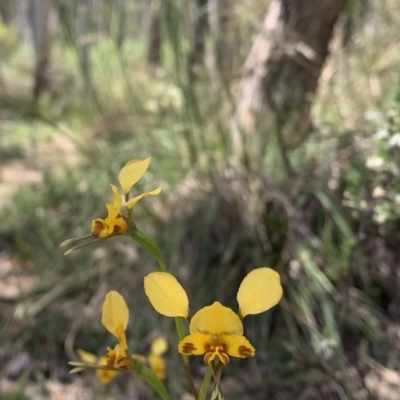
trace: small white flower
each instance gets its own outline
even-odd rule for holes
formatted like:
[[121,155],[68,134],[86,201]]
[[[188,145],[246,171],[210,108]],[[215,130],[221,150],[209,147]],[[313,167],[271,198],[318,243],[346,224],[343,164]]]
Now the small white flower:
[[364,114],[364,116],[365,120],[370,121],[375,121],[379,119],[380,117],[380,113],[375,110],[367,110]]
[[378,139],[383,139],[388,137],[389,135],[389,133],[387,129],[381,128],[380,130],[379,128],[375,134],[375,137]]
[[325,356],[326,359],[330,359],[333,356],[335,348],[337,347],[337,342],[335,339],[331,338],[320,338],[322,339],[313,342],[313,346],[315,351],[317,354]]
[[373,170],[380,170],[381,168],[384,164],[384,160],[382,157],[374,156],[367,159],[366,164],[367,168],[369,168]]
[[390,139],[388,143],[389,143],[389,146],[394,147],[400,147],[400,133],[395,133]]
[[388,220],[389,216],[382,208],[382,207],[378,205],[374,208],[374,212],[373,219],[379,224],[383,224]]
[[387,193],[381,186],[377,186],[373,191],[372,196],[374,198],[384,197]]

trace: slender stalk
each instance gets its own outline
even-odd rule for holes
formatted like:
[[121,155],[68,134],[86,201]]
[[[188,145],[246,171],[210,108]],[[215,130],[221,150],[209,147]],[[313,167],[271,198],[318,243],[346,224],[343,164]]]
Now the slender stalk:
[[[136,228],[133,224],[130,234],[133,239],[138,243],[147,249],[156,259],[162,272],[168,272],[165,262],[160,249],[157,244],[150,236]],[[185,370],[185,374],[190,388],[193,395],[197,398],[197,393],[191,374],[190,370],[189,359],[187,355],[182,355]],[[182,318],[180,317],[174,317],[175,325],[179,340],[183,340],[185,335]]]
[[91,241],[88,241],[79,245],[73,247],[64,252],[64,255],[68,255],[77,250],[92,244],[92,243],[96,242],[100,240],[102,240],[102,238],[98,238]]
[[[187,355],[182,355],[183,363],[184,363],[185,375],[187,379],[190,389],[196,400],[197,396],[197,391],[194,384],[191,374],[190,369],[189,359]],[[180,317],[174,317],[176,329],[178,334],[179,340],[181,340],[185,337],[182,318]]]
[[[127,223],[129,227],[131,225],[132,213],[133,208],[127,208]],[[128,194],[125,194],[125,202],[127,202],[129,201],[130,193],[126,193]],[[135,228],[136,227],[132,228],[135,229]]]
[[207,368],[203,381],[200,388],[199,394],[197,398],[197,400],[205,400],[206,398],[207,392],[211,378],[213,375],[213,368],[211,364],[212,363],[210,363]]
[[144,366],[134,359],[128,349],[126,349],[128,359],[131,364],[133,369],[131,372],[138,375],[142,379],[150,385],[160,396],[164,400],[170,400],[169,394],[164,385],[158,377],[148,368]]

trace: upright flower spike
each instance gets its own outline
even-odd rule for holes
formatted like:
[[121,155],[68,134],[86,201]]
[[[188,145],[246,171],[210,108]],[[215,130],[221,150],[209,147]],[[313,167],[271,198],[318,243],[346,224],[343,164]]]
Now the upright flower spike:
[[103,304],[102,317],[102,323],[108,331],[116,337],[119,343],[116,345],[114,349],[108,348],[107,356],[107,366],[120,369],[133,369],[127,355],[127,344],[125,332],[129,318],[129,311],[125,301],[119,293],[115,291],[109,291],[107,294]]
[[[229,356],[245,358],[255,355],[255,349],[243,334],[243,327],[241,319],[246,315],[260,313],[267,310],[279,302],[282,295],[282,290],[278,273],[268,268],[259,268],[251,272],[243,281],[238,292],[239,314],[217,302],[198,311],[190,321],[190,334],[178,343],[179,352],[186,355],[204,355],[204,361],[207,365],[217,357],[225,366],[229,361]],[[145,276],[145,292],[154,308],[161,314],[171,317],[189,317],[187,296],[182,287],[173,275],[163,272],[156,272]]]
[[91,230],[91,234],[100,238],[104,238],[113,234],[117,234],[128,233],[128,225],[125,217],[122,216],[121,212],[122,200],[120,195],[119,195],[117,187],[111,184],[111,188],[113,192],[113,195],[111,203],[107,203],[106,207],[108,211],[108,216],[104,219],[97,219],[92,221]]

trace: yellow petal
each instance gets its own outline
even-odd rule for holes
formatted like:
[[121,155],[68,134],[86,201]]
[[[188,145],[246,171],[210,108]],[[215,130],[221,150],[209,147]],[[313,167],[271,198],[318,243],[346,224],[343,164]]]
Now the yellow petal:
[[194,333],[187,336],[179,342],[178,346],[178,350],[181,354],[192,355],[201,355],[206,353],[209,349],[210,335],[201,333]]
[[118,234],[126,233],[129,231],[127,222],[126,221],[120,214],[116,219],[112,221],[113,230],[109,233],[111,234],[115,234],[120,233]]
[[121,170],[119,174],[118,179],[122,188],[124,193],[127,194],[135,183],[144,175],[149,166],[151,160],[151,156],[146,159],[136,159],[128,162]]
[[254,348],[251,344],[244,336],[238,335],[223,335],[222,338],[224,343],[226,347],[226,353],[234,357],[245,358],[249,357],[254,356],[255,352]]
[[167,351],[168,347],[168,343],[164,337],[158,337],[152,342],[150,352],[152,354],[161,356],[163,354]]
[[[107,385],[114,379],[117,374],[117,371],[111,370],[103,370],[97,369],[96,371],[96,375],[100,381],[103,385]],[[99,366],[103,366],[107,365],[107,357],[105,356],[101,356],[103,357],[100,357],[97,363]]]
[[239,304],[239,314],[242,318],[250,314],[257,314],[268,310],[279,302],[283,293],[279,274],[275,271],[269,268],[259,268],[253,270],[245,277],[240,286],[237,295],[237,300]]
[[114,368],[126,370],[132,370],[132,366],[129,359],[128,358],[126,352],[126,348],[122,346],[119,344],[117,344],[114,349],[110,348],[107,348],[107,353],[106,357],[107,363],[108,366]]
[[97,362],[97,356],[91,353],[81,349],[77,349],[76,351],[80,359],[84,362],[90,364],[96,364]]
[[156,311],[163,315],[171,317],[188,317],[188,299],[185,291],[174,276],[168,273],[162,272],[152,272],[144,278],[144,284],[145,292]]
[[103,304],[102,315],[102,323],[109,332],[115,336],[116,336],[119,341],[121,338],[121,331],[124,332],[127,326],[129,318],[129,311],[125,301],[119,293],[115,291],[111,291],[107,293],[105,300]]
[[117,218],[118,214],[119,214],[119,210],[116,209],[113,203],[106,203],[106,206],[108,213],[107,219],[112,220],[116,218]]
[[113,192],[112,202],[111,200],[111,202],[115,209],[119,211],[118,212],[119,214],[120,210],[122,204],[122,200],[121,196],[118,191],[118,188],[114,185],[110,185]]
[[104,356],[99,357],[97,361],[97,365],[102,366],[106,366],[107,364],[107,358],[104,354]]
[[152,191],[148,192],[146,192],[129,200],[128,202],[124,204],[128,209],[132,209],[138,201],[142,199],[144,197],[157,195],[161,193],[162,189],[163,188],[159,187],[158,188]]
[[220,302],[215,302],[210,306],[204,307],[195,314],[191,320],[190,325],[190,333],[194,334],[198,332],[206,334],[222,334],[243,335],[243,325],[238,315],[229,308],[224,306]]
[[166,366],[165,365],[165,361],[158,355],[154,354],[150,354],[148,357],[148,363],[153,373],[160,379],[165,379],[165,370]]

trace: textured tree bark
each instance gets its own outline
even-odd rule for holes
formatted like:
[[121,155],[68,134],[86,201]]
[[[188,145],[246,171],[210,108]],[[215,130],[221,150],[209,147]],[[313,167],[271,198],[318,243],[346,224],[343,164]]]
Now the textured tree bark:
[[150,65],[154,65],[156,66],[161,64],[161,20],[160,9],[161,5],[159,0],[152,0],[151,5],[150,14],[151,12],[150,21],[150,34],[148,51],[147,56],[147,63]]
[[33,97],[35,101],[39,99],[40,95],[48,88],[48,76],[47,72],[50,61],[50,38],[48,24],[48,19],[50,8],[50,0],[31,0],[31,5],[29,15],[29,19],[31,27],[36,58],[35,75],[35,80],[33,90]]
[[204,60],[205,46],[205,35],[208,28],[207,0],[195,0],[197,17],[194,24],[194,30],[193,41],[191,51],[189,55],[189,62],[188,62],[191,73],[196,65],[202,65]]
[[234,147],[237,155],[243,157],[247,139],[253,134],[262,135],[263,144],[272,128],[276,128],[282,144],[285,148],[293,148],[299,145],[306,137],[309,130],[312,98],[316,90],[321,72],[329,52],[329,44],[338,19],[345,9],[348,0],[272,0],[261,31],[256,37],[244,66],[236,103],[236,113],[232,122],[232,132]]
[[5,25],[9,25],[12,21],[13,11],[11,0],[1,0],[0,3],[0,18],[3,22]]
[[90,29],[89,28],[89,13],[90,13],[88,0],[83,0],[77,4],[77,28],[79,40],[78,45],[81,57],[81,65],[84,75],[86,79],[90,80],[91,75],[90,70],[90,54],[91,44],[89,38]]

